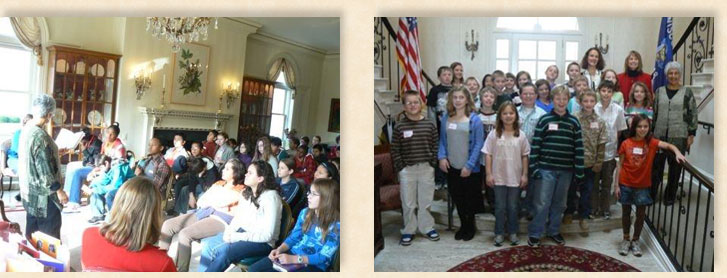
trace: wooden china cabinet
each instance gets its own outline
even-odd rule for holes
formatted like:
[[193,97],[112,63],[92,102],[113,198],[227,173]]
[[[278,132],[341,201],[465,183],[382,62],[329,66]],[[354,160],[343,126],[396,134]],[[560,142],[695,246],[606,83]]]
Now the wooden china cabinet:
[[[100,135],[102,129],[115,121],[117,93],[119,78],[119,63],[121,55],[112,54],[60,46],[49,46],[48,88],[56,102],[56,111],[51,122],[52,138],[56,137],[62,127],[75,133],[82,130],[84,126],[88,126],[93,134]],[[81,153],[64,155],[61,159],[62,164],[82,159]]]
[[270,125],[272,114],[272,109],[273,95],[275,87],[275,82],[245,76],[243,79],[243,85],[241,89],[241,102],[239,114],[238,131],[238,142],[244,142],[249,150],[254,150],[252,146],[256,146],[256,140],[262,136],[269,134]]

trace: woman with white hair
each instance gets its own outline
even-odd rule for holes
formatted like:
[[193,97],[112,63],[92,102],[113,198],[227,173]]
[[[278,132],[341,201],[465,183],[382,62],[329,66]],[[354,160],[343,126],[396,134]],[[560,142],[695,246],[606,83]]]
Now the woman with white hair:
[[26,212],[26,224],[25,235],[29,238],[34,231],[40,231],[60,239],[61,219],[61,206],[67,202],[68,198],[60,183],[60,166],[57,146],[54,141],[44,128],[51,119],[56,106],[55,99],[45,94],[39,94],[33,98],[31,109],[34,118],[22,129],[18,151],[19,157],[18,173],[22,202]]
[[[688,151],[694,140],[698,125],[698,113],[694,96],[690,88],[682,85],[682,65],[675,61],[667,63],[664,71],[667,78],[667,85],[658,88],[655,93],[654,110],[654,136],[658,139],[674,145],[683,153]],[[663,180],[664,162],[668,161],[669,165],[667,185],[663,197],[664,205],[672,205],[675,200],[677,188],[681,167],[673,156],[660,152],[656,158],[656,168],[652,173],[652,198],[657,198],[658,186]]]

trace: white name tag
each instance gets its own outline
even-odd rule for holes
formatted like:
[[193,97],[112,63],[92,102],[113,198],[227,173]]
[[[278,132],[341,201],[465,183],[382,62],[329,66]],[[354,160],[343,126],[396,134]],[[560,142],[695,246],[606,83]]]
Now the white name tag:
[[643,153],[643,149],[641,148],[637,148],[639,147],[633,149],[633,154],[642,155]]
[[455,123],[449,123],[448,125],[448,129],[453,129],[453,130],[457,128],[457,124]]
[[403,131],[403,136],[404,138],[408,138],[412,136],[413,134],[413,130],[407,130]]
[[598,122],[591,122],[590,126],[592,130],[593,129],[598,129],[599,127]]
[[558,130],[558,124],[556,123],[553,123],[549,124],[548,130]]

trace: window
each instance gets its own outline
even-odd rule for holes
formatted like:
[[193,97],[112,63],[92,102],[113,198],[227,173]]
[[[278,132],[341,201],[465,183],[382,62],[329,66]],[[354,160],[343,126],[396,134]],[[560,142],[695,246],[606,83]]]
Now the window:
[[37,90],[37,73],[38,67],[33,56],[31,51],[23,47],[18,40],[11,26],[10,19],[3,16],[0,20],[0,61],[3,61],[4,66],[0,67],[0,98],[3,102],[2,109],[0,109],[0,141],[3,141],[11,136],[13,132],[21,127],[21,119],[29,112],[30,108],[31,93]]
[[558,65],[559,75],[557,82],[567,81],[566,68],[567,64],[578,60],[579,49],[582,35],[578,33],[579,29],[577,18],[573,17],[499,17],[497,21],[497,28],[494,47],[495,51],[494,68],[515,74],[520,71],[527,71],[534,81],[538,79],[544,79],[546,69],[551,65]]
[[578,31],[579,29],[577,18],[573,17],[499,17],[497,21],[497,28],[502,29],[534,31]]
[[[285,80],[285,71],[281,71],[281,72],[277,79],[273,95],[272,112],[270,126],[270,135],[284,139],[284,129],[290,129],[292,119],[294,102],[293,95],[293,90],[288,87]],[[287,149],[288,145],[287,140],[283,140],[283,147]]]

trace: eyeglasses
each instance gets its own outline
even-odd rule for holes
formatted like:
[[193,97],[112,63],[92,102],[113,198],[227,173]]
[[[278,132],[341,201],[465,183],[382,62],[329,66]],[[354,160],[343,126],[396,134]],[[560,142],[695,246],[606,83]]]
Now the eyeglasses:
[[411,106],[417,105],[419,105],[422,103],[418,102],[406,102],[403,104]]
[[315,197],[320,196],[320,193],[315,192],[311,191],[308,191],[307,194],[307,196],[311,196]]

